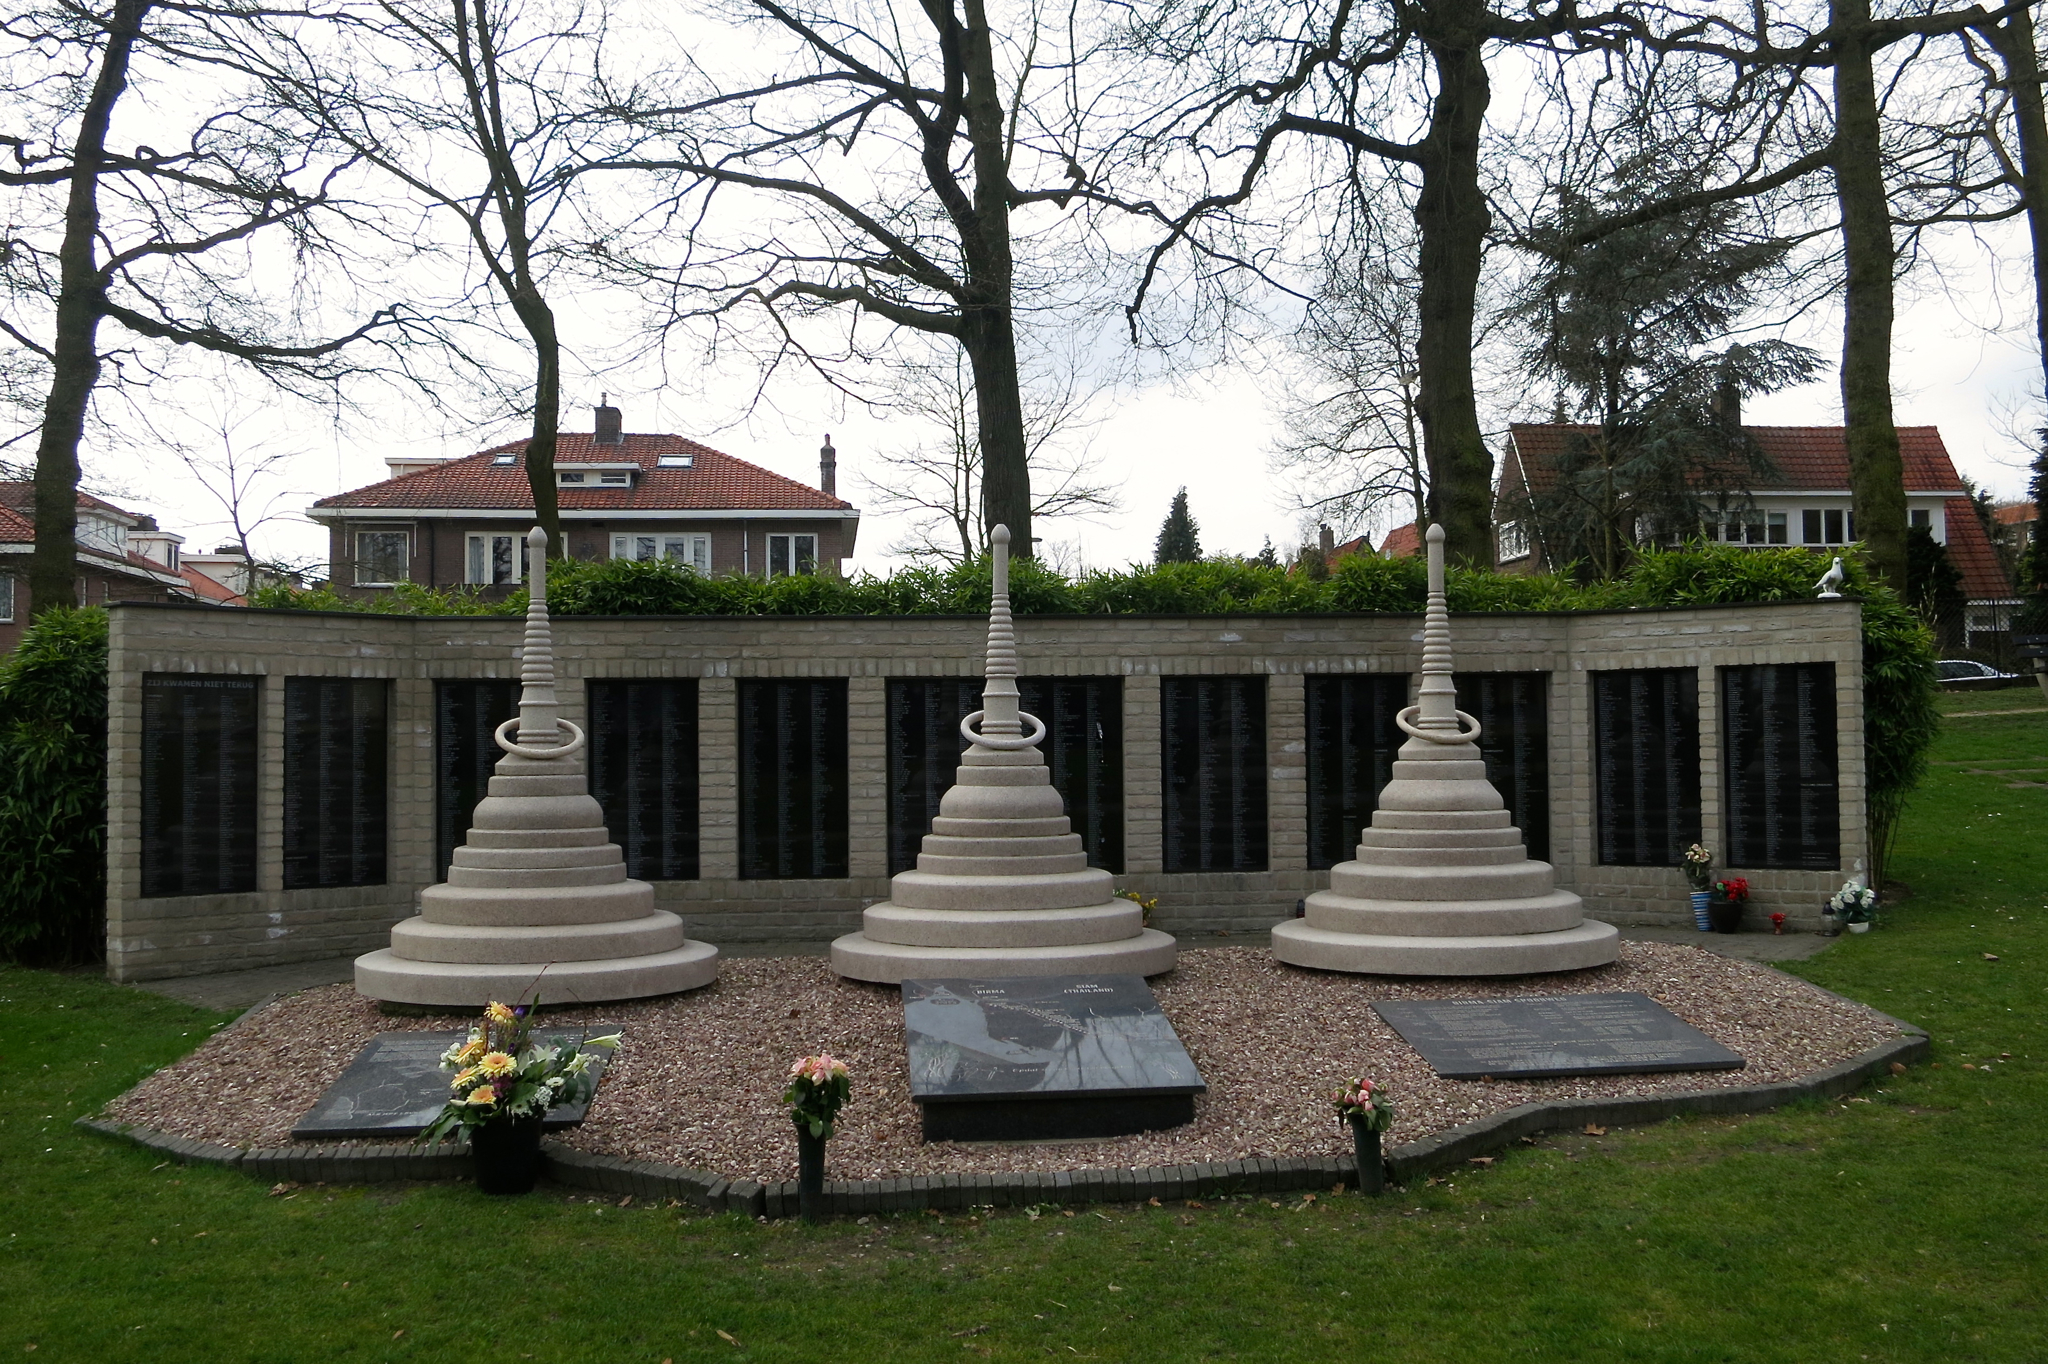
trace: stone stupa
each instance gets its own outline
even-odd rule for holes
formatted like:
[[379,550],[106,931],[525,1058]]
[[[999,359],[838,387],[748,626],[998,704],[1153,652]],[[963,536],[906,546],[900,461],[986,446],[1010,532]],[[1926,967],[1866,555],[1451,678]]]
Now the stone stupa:
[[864,910],[862,931],[841,937],[831,945],[832,967],[844,977],[890,984],[925,978],[991,978],[1072,974],[1160,974],[1175,967],[1176,940],[1144,926],[1140,905],[1115,895],[1111,873],[1091,867],[1038,746],[1047,732],[1043,722],[1019,709],[1018,664],[1007,586],[1007,527],[993,530],[993,592],[981,710],[962,719],[960,732],[969,745],[923,844],[916,868],[893,876],[890,900]]
[[610,840],[601,806],[587,791],[584,730],[559,716],[545,587],[547,536],[537,527],[530,532],[531,594],[522,653],[520,714],[497,728],[495,740],[503,750],[464,845],[455,850],[447,881],[422,891],[419,914],[393,926],[390,947],[358,958],[355,969],[357,991],[380,1001],[421,1005],[480,1006],[491,1001],[561,1003],[627,1000],[685,991],[710,983],[718,975],[717,948],[687,939],[681,918],[655,907],[651,885],[628,877],[620,847]]
[[1611,925],[1584,919],[1581,898],[1557,887],[1551,864],[1530,859],[1500,795],[1486,777],[1477,721],[1456,709],[1450,634],[1444,591],[1443,530],[1434,524],[1427,532],[1429,585],[1419,703],[1400,712],[1396,722],[1407,735],[1354,859],[1332,868],[1330,889],[1306,897],[1304,917],[1283,922],[1271,933],[1274,956],[1292,965],[1353,973],[1416,976],[1499,976],[1574,970],[1614,962],[1620,936]]

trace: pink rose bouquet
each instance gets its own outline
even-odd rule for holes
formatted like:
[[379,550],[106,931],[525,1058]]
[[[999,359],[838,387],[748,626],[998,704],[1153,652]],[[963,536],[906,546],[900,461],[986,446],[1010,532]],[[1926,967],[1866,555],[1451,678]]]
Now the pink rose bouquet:
[[818,1139],[829,1139],[838,1113],[850,1096],[850,1075],[845,1063],[824,1052],[818,1055],[799,1059],[790,1066],[789,1081],[782,1096],[796,1125]]
[[1394,1106],[1384,1087],[1366,1078],[1349,1079],[1333,1093],[1332,1100],[1340,1122],[1354,1123],[1370,1131],[1386,1131],[1394,1120]]

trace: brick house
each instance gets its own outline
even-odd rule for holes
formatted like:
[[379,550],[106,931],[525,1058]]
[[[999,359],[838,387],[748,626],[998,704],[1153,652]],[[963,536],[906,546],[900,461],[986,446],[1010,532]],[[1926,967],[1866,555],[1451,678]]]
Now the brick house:
[[[828,437],[821,454],[821,488],[807,486],[679,435],[624,433],[619,408],[599,404],[592,433],[561,432],[555,459],[560,515],[569,558],[669,559],[710,575],[835,573],[853,553],[860,513],[835,495],[836,459]],[[393,478],[317,501],[307,514],[329,529],[332,584],[343,593],[369,593],[404,580],[437,587],[470,586],[506,590],[524,578],[524,536],[533,524],[533,498],[523,459],[526,439],[450,460],[388,459]]]
[[[184,570],[179,552],[184,537],[159,530],[153,517],[128,511],[84,492],[78,493],[76,597],[80,605],[102,605],[114,601],[161,601],[199,596]],[[34,542],[34,487],[31,482],[0,482],[0,654],[15,649],[26,626],[29,607],[28,573]]]
[[[1825,552],[1855,540],[1846,438],[1842,427],[1742,426],[1743,433],[1755,441],[1781,475],[1775,483],[1745,490],[1749,506],[1729,512],[1726,522],[1703,527],[1708,539],[1764,547],[1794,545]],[[1967,606],[1967,648],[1989,643],[1980,637],[2005,631],[2018,597],[1935,426],[1901,427],[1900,434],[1909,525],[1927,527],[1961,575]],[[1565,424],[1514,424],[1504,451],[1497,501],[1498,562],[1505,572],[1541,572],[1550,566],[1531,518],[1530,490],[1550,487],[1569,441],[1598,435],[1597,426]]]

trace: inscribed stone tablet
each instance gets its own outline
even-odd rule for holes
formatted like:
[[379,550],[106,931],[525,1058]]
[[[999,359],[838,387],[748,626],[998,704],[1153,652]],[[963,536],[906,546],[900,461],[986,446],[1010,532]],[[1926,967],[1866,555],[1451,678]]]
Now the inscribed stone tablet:
[[1741,1069],[1745,1060],[1640,993],[1622,992],[1548,997],[1433,1001],[1382,1001],[1372,1006],[1444,1078],[1526,1078],[1605,1073],[1634,1073]]
[[[402,1138],[416,1135],[430,1124],[449,1096],[450,1073],[440,1069],[439,1059],[449,1046],[469,1036],[463,1031],[402,1031],[381,1033],[371,1040],[293,1130],[294,1140],[354,1138]],[[565,1044],[621,1031],[618,1024],[595,1024],[584,1027],[535,1029],[535,1040]],[[585,1104],[556,1106],[543,1120],[544,1131],[579,1125],[588,1109]],[[604,1072],[607,1054],[598,1050],[592,1070],[594,1091]]]

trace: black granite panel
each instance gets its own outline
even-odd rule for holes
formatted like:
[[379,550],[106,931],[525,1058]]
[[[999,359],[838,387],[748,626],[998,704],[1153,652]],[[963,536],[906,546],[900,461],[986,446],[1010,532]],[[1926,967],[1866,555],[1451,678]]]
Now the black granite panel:
[[977,1140],[1116,1135],[1192,1119],[1192,1096],[1205,1090],[1204,1082],[1142,978],[1134,975],[904,981],[902,989],[912,1097],[924,1110],[928,1139]]
[[960,719],[980,708],[981,678],[949,678],[941,679],[889,679],[886,690],[888,869],[890,875],[914,868],[923,837],[928,834],[943,795],[954,783],[958,761],[966,746],[959,732]]
[[1735,667],[1720,669],[1725,794],[1726,862],[1730,867],[1832,869],[1840,865],[1835,669],[1831,662]]
[[1266,737],[1266,688],[1264,676],[1169,677],[1162,681],[1163,868],[1167,872],[1221,872],[1265,870],[1268,857]]
[[476,804],[487,794],[488,782],[503,751],[492,738],[497,727],[517,713],[519,683],[508,680],[442,680],[435,683],[436,723],[436,831],[438,875],[444,880],[455,849],[465,841]]
[[1322,870],[1353,859],[1361,830],[1370,823],[1379,791],[1391,778],[1391,767],[1404,737],[1394,717],[1409,704],[1409,677],[1405,674],[1312,675],[1305,680],[1305,716],[1307,751],[1307,809],[1309,866]]
[[290,677],[284,681],[283,885],[288,889],[376,885],[387,880],[389,734],[388,729],[389,683],[381,679]]
[[1599,671],[1592,674],[1596,814],[1599,861],[1607,865],[1679,866],[1686,848],[1701,838],[1701,812],[1697,673],[1688,669]]
[[[380,1033],[369,1042],[292,1131],[294,1141],[411,1137],[426,1129],[449,1097],[451,1073],[440,1068],[439,1059],[449,1046],[469,1037],[467,1031],[401,1031]],[[572,1028],[536,1027],[534,1038],[551,1043],[572,1043],[621,1031],[618,1024],[597,1024]],[[544,1131],[580,1125],[586,1114],[587,1104],[559,1105],[543,1118]],[[593,1067],[593,1098],[610,1055],[597,1049]]]
[[837,878],[848,876],[847,684],[843,679],[742,680],[739,685],[739,832],[741,877],[754,879]]
[[1120,874],[1124,867],[1122,681],[1120,677],[1029,677],[1019,680],[1023,709],[1044,721],[1049,733],[1041,747],[1051,771],[1052,783],[1060,793],[1074,832],[1081,836],[1090,866]]
[[143,680],[142,755],[142,894],[148,897],[247,892],[257,890],[257,806],[259,795],[259,680],[255,678],[149,673]]
[[1549,798],[1547,756],[1548,674],[1540,672],[1459,674],[1456,678],[1456,707],[1478,720],[1483,729],[1478,744],[1485,762],[1488,779],[1502,796],[1533,860],[1548,861],[1550,853]]
[[608,831],[622,848],[630,877],[647,881],[696,879],[699,875],[699,757],[698,682],[692,678],[636,681],[593,680],[587,684],[591,792],[603,808]]
[[1374,1002],[1373,1008],[1444,1078],[1463,1079],[1741,1069],[1744,1058],[1706,1036],[1642,993],[1619,992],[1541,997]]

